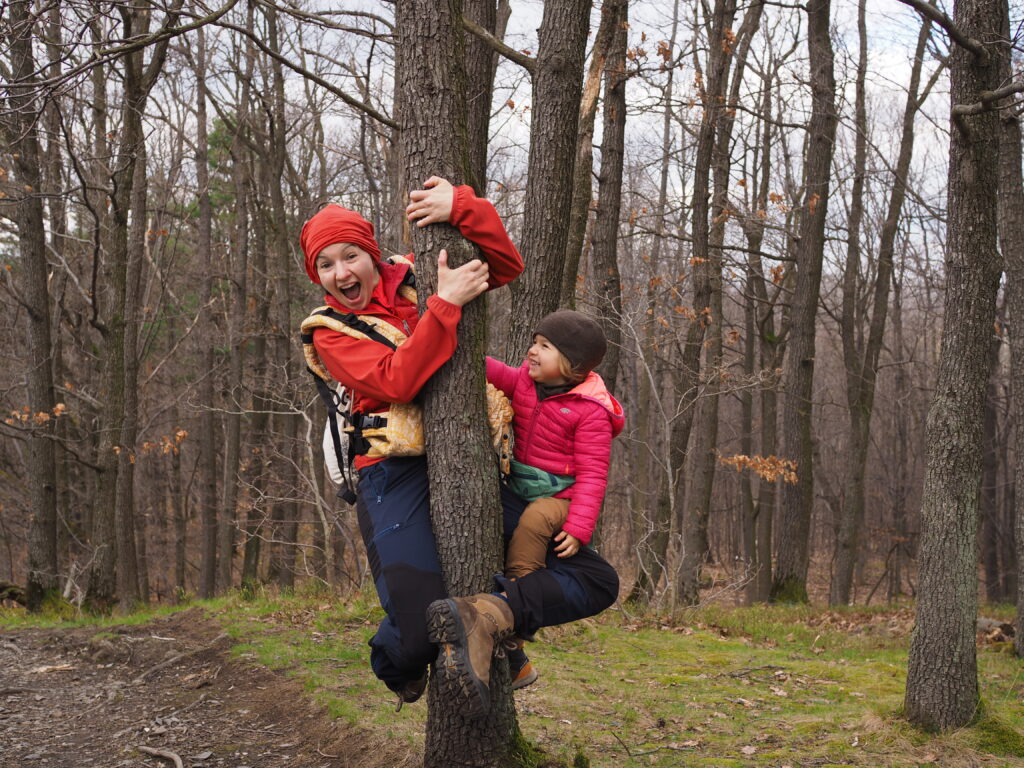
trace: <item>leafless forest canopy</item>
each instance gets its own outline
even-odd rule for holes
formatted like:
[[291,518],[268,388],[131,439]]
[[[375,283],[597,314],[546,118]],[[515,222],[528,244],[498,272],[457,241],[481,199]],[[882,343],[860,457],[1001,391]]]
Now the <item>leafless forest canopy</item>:
[[[623,575],[624,595],[661,606],[793,596],[844,604],[916,596],[929,410],[936,392],[947,290],[947,176],[951,138],[950,34],[906,4],[878,1],[819,4],[607,0],[591,9],[575,151],[528,177],[543,100],[558,96],[540,75],[552,66],[537,36],[544,8],[563,0],[501,0],[492,30],[496,63],[487,136],[486,178],[477,189],[494,202],[526,259],[528,286],[549,283],[558,301],[605,319],[614,350],[601,372],[626,408],[627,429],[618,440],[597,544]],[[263,582],[289,587],[319,582],[347,591],[368,579],[353,508],[339,500],[322,470],[323,412],[297,343],[298,322],[322,301],[305,276],[297,237],[303,221],[328,200],[359,210],[375,225],[383,251],[406,253],[402,197],[419,182],[398,166],[402,108],[395,103],[395,2],[326,4],[308,0],[109,2],[36,0],[5,5],[0,70],[4,81],[0,157],[0,398],[0,581],[62,592],[69,600],[101,606],[181,599]],[[991,600],[1016,601],[1015,466],[1010,303],[1002,290],[989,323],[981,463],[979,584]],[[539,312],[521,287],[488,296],[490,352],[516,364]],[[573,175],[579,237],[554,250],[539,235],[548,216],[572,213],[527,204],[528,194]],[[1009,55],[1004,84],[1020,77],[1020,62]],[[1001,157],[990,186],[998,185],[1013,153]],[[1019,33],[1020,9],[1010,7],[1010,37]],[[1001,115],[1021,112],[1009,93]]]

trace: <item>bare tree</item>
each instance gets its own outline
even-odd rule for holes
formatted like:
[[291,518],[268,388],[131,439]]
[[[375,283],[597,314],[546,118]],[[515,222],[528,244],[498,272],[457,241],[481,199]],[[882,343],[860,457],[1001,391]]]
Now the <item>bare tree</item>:
[[876,379],[889,305],[889,290],[892,282],[895,243],[907,190],[906,181],[911,165],[914,141],[914,122],[923,100],[920,90],[922,66],[931,28],[929,20],[923,22],[913,60],[903,116],[901,137],[886,216],[882,226],[867,340],[857,329],[858,308],[861,229],[868,126],[864,80],[867,69],[866,9],[862,2],[858,7],[858,27],[861,43],[857,72],[856,153],[854,187],[851,191],[850,229],[843,292],[842,327],[843,352],[847,373],[847,402],[850,424],[850,453],[837,546],[836,564],[830,595],[830,604],[845,604],[849,601],[860,531],[864,520],[865,475]]
[[1,72],[7,82],[0,121],[3,138],[13,156],[18,187],[17,196],[7,205],[13,205],[21,260],[20,301],[28,317],[28,347],[30,358],[26,376],[31,429],[27,470],[32,516],[29,540],[29,562],[26,595],[29,610],[39,610],[47,597],[55,596],[58,590],[57,531],[57,483],[54,444],[55,403],[51,337],[51,303],[48,290],[45,232],[43,218],[42,158],[38,136],[41,100],[35,82],[37,69],[32,51],[36,22],[30,1],[10,3],[8,20],[9,62],[3,62]]
[[1002,27],[1001,4],[994,0],[955,3],[953,22],[945,26],[956,43],[950,56],[952,118],[948,188],[948,236],[945,260],[947,284],[941,349],[935,390],[928,417],[927,460],[922,502],[922,531],[919,558],[920,589],[915,629],[909,652],[905,705],[909,721],[928,730],[965,726],[976,714],[978,701],[975,631],[977,604],[977,522],[983,412],[992,327],[1001,263],[996,246],[997,177],[999,167],[998,114],[983,106],[982,95],[999,88],[998,46]]
[[798,243],[794,252],[797,269],[791,300],[792,306],[784,372],[786,405],[783,421],[783,439],[787,458],[798,461],[798,484],[784,486],[782,513],[779,528],[776,570],[773,581],[772,600],[807,602],[808,539],[814,489],[811,432],[816,322],[825,239],[825,219],[828,207],[832,160],[837,119],[834,103],[834,56],[830,34],[830,0],[813,0],[807,5],[810,78],[812,97],[812,114],[807,130],[803,192]]
[[556,0],[544,3],[544,14],[539,33],[539,47],[533,79],[533,108],[522,246],[526,269],[522,277],[510,287],[521,320],[511,330],[510,350],[515,354],[524,354],[532,340],[533,329],[542,317],[557,308],[561,289],[562,262],[569,233],[570,211],[573,193],[573,173],[590,3],[586,0]]
[[[486,316],[485,302],[478,300],[464,306],[458,330],[458,346],[451,360],[431,378],[423,392],[431,515],[445,585],[450,594],[462,595],[491,590],[493,574],[501,569],[502,555],[497,475],[486,422],[483,369]],[[398,6],[396,75],[401,89],[402,116],[401,157],[409,179],[422,180],[436,173],[456,182],[468,178],[466,135],[466,75],[463,68],[464,34],[460,24],[461,4],[426,0],[403,0]],[[484,718],[467,720],[457,702],[445,699],[433,675],[430,683],[424,766],[504,766],[517,730],[507,665],[495,665],[491,681],[491,709]],[[449,226],[434,226],[414,231],[415,251],[433,256],[446,247],[451,265],[463,264],[471,257],[473,249]],[[428,256],[420,261],[417,277],[421,306],[436,287],[436,264]],[[438,88],[423,87],[428,83],[438,83]]]

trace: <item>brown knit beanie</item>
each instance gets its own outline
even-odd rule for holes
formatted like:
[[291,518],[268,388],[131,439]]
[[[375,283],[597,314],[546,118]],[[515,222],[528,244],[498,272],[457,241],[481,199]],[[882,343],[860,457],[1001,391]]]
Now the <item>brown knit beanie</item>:
[[569,361],[578,375],[584,376],[601,363],[606,351],[607,343],[601,326],[591,318],[573,310],[558,310],[544,317],[537,326],[534,333],[545,336]]

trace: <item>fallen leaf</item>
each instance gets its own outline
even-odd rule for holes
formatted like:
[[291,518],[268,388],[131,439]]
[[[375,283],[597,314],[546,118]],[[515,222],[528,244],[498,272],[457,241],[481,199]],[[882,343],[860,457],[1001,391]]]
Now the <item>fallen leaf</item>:
[[752,755],[756,753],[757,749],[756,747],[748,745],[741,748],[741,752],[746,755]]
[[783,697],[787,697],[788,693],[784,690],[780,688],[775,686],[771,686],[770,689],[775,695]]

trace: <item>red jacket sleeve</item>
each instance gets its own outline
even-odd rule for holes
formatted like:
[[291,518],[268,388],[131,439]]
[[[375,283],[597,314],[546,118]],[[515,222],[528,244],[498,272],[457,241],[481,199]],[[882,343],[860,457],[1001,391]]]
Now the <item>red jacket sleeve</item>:
[[606,489],[610,459],[612,435],[611,422],[603,408],[597,407],[592,413],[581,419],[577,425],[573,439],[574,446],[575,482],[564,493],[570,497],[570,505],[564,530],[578,539],[584,544],[589,544],[599,516]]
[[493,205],[485,199],[476,197],[469,185],[456,186],[449,222],[460,230],[461,234],[481,249],[489,267],[489,288],[494,289],[510,282],[523,272],[524,266],[522,258],[517,249],[510,239]]
[[427,310],[421,317],[413,332],[403,344],[394,350],[376,341],[356,338],[324,328],[314,330],[313,343],[322,361],[332,377],[364,398],[377,400],[382,403],[397,402],[401,403],[410,402],[419,392],[425,383],[452,355],[456,347],[456,328],[461,315],[461,308],[433,295],[427,301]]
[[510,398],[512,397],[519,374],[518,369],[513,368],[491,357],[486,357],[486,377],[487,381]]

